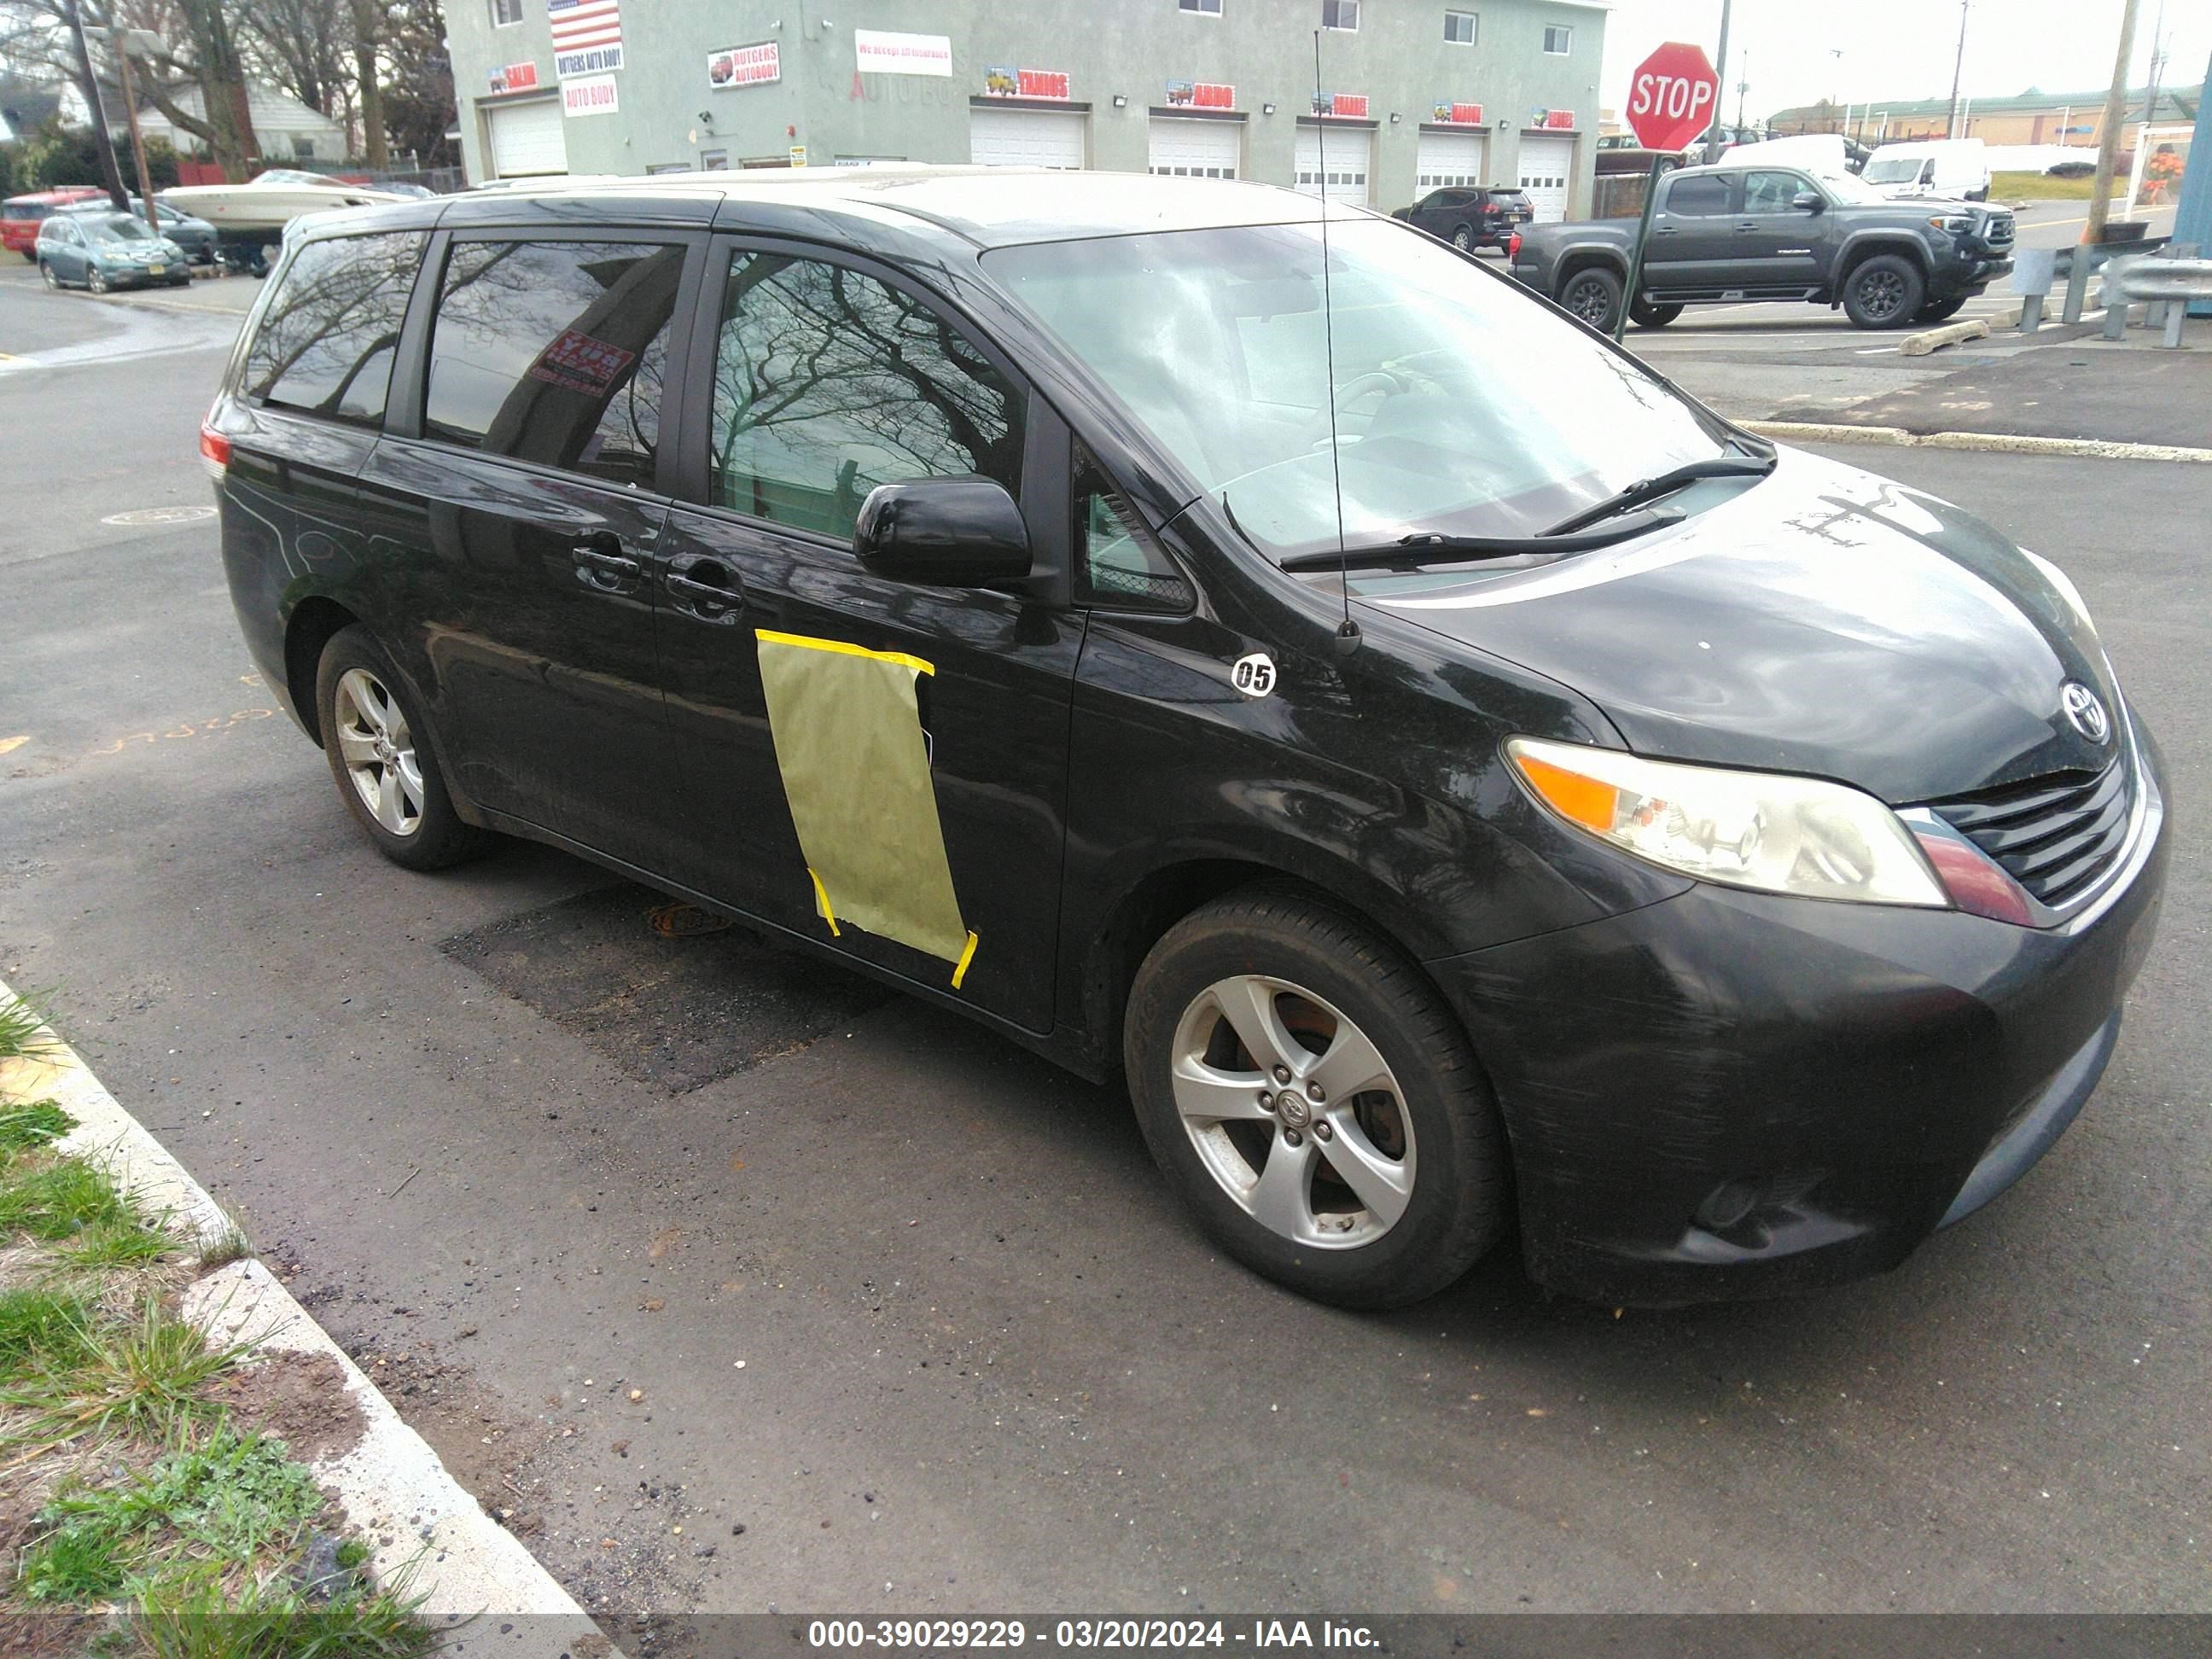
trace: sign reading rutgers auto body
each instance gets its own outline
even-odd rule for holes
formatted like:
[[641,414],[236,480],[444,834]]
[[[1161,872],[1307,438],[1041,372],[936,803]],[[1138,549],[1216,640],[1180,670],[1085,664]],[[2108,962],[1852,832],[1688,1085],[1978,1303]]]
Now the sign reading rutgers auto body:
[[623,60],[619,0],[547,0],[556,78],[565,81],[573,76],[605,73],[623,69]]
[[707,62],[710,85],[718,89],[775,82],[780,79],[780,55],[778,43],[769,42],[725,49],[710,54]]

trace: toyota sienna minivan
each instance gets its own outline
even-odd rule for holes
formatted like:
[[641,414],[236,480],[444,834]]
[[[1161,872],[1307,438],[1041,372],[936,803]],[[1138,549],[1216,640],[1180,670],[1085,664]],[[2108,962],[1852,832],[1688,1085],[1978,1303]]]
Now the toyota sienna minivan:
[[1166,1181],[1224,1251],[1308,1295],[1358,1307],[1406,1303],[1451,1283],[1512,1228],[1533,1276],[1580,1296],[1650,1304],[1799,1291],[1884,1269],[2012,1184],[2055,1140],[2097,1085],[2154,926],[2168,854],[2159,762],[2067,577],[1944,501],[1745,433],[1508,277],[1399,222],[1253,184],[1089,173],[877,169],[617,182],[376,207],[302,223],[250,319],[202,434],[240,624],[367,837],[403,867],[448,866],[508,835],[553,844],[972,1018],[1092,1079],[1121,1075]]

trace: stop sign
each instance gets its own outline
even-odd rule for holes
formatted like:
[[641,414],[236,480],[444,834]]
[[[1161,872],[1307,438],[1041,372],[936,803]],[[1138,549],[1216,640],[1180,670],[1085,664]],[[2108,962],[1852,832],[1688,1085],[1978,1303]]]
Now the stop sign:
[[1641,144],[1650,149],[1670,151],[1682,149],[1705,131],[1716,114],[1718,78],[1701,46],[1670,41],[1657,47],[1635,70],[1626,108],[1626,120]]

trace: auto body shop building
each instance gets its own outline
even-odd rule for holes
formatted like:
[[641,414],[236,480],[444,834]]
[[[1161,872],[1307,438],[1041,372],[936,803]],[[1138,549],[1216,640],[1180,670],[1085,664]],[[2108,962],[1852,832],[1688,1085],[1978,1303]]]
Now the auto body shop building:
[[1442,184],[1520,185],[1546,220],[1588,211],[1607,4],[1598,0],[754,0],[732,6],[684,0],[444,0],[464,148],[470,179],[847,164],[878,160],[1034,165],[1254,179],[1389,210]]

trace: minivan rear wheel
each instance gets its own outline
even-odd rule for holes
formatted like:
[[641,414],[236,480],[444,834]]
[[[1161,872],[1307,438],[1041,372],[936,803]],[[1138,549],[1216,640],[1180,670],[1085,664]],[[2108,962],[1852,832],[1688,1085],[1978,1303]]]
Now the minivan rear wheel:
[[340,630],[326,643],[319,665],[316,690],[318,717],[328,762],[343,799],[352,815],[385,856],[404,867],[422,871],[446,867],[477,855],[492,843],[493,836],[460,819],[444,786],[420,711],[415,708],[386,653],[366,629],[356,623]]
[[1216,901],[1181,921],[1150,951],[1136,978],[1125,1024],[1124,1055],[1131,1096],[1149,1148],[1178,1194],[1221,1248],[1251,1268],[1316,1299],[1357,1309],[1396,1306],[1432,1295],[1462,1277],[1504,1228],[1506,1156],[1496,1106],[1456,1022],[1418,969],[1393,946],[1357,921],[1297,893],[1261,888]]

